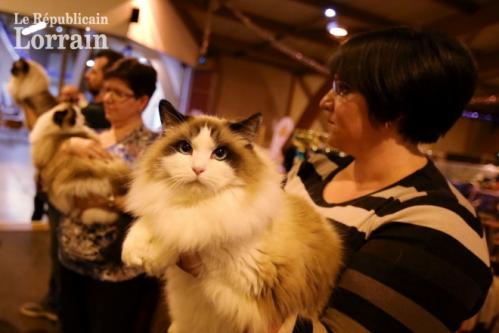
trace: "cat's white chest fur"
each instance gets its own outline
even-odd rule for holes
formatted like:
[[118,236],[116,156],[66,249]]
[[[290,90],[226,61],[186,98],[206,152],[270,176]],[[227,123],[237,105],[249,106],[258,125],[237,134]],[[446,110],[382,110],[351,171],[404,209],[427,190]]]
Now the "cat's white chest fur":
[[201,258],[203,265],[203,271],[200,276],[195,278],[176,267],[168,269],[166,278],[168,282],[167,295],[172,317],[175,318],[175,324],[168,333],[201,332],[214,333],[218,332],[241,333],[248,327],[242,326],[248,323],[252,323],[252,328],[259,328],[255,331],[265,328],[265,318],[262,318],[259,308],[253,299],[259,292],[262,285],[257,273],[256,262],[260,253],[249,254],[248,252],[258,252],[250,248],[245,251],[246,246],[236,245],[233,249],[229,247],[204,253]]
[[[244,323],[251,323],[255,327],[265,326],[265,321],[261,316],[261,312],[253,298],[260,293],[263,283],[260,277],[258,263],[267,260],[264,253],[259,251],[259,238],[254,236],[263,233],[274,215],[280,211],[282,192],[278,186],[268,186],[269,198],[252,196],[244,190],[228,191],[213,199],[193,207],[169,207],[162,204],[161,209],[148,208],[157,211],[153,218],[141,218],[132,227],[123,245],[123,260],[130,264],[143,266],[151,273],[157,274],[166,269],[168,303],[174,322],[169,333],[206,332],[230,332],[239,333],[245,331]],[[203,268],[201,275],[195,278],[173,266],[178,259],[179,252],[200,251]],[[141,193],[155,193],[152,189]],[[234,326],[231,331],[231,322]]]

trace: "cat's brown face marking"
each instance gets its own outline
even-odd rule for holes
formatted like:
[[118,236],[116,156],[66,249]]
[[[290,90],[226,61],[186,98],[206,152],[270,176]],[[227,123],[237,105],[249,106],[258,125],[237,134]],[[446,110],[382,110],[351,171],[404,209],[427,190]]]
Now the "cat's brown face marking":
[[11,69],[11,74],[16,77],[20,77],[25,75],[28,73],[29,69],[29,63],[25,60],[22,58],[20,58],[20,59],[14,62]]
[[[190,118],[183,122],[166,128],[164,135],[151,148],[146,157],[148,174],[153,179],[170,183],[191,185],[195,183],[204,186],[212,192],[226,187],[248,185],[256,180],[263,167],[262,163],[256,155],[251,142],[246,137],[230,128],[231,123],[226,120],[213,117],[203,116],[194,118]],[[203,170],[200,174],[196,174],[196,170]]]

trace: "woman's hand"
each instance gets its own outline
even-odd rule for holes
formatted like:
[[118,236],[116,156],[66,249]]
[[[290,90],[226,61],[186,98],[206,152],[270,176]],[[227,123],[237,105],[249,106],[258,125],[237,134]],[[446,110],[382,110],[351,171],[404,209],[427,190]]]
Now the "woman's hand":
[[65,142],[60,149],[71,154],[77,155],[83,157],[94,159],[100,159],[109,160],[113,157],[96,141],[89,139],[77,137],[72,137]]
[[201,272],[203,266],[201,258],[198,252],[186,252],[181,254],[180,253],[179,259],[177,263],[177,265],[179,268],[195,277],[199,276]]

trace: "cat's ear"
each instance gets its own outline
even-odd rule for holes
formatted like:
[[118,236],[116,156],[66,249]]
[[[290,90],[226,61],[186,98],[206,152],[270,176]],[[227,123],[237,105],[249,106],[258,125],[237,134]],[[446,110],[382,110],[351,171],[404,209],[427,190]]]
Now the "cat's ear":
[[159,104],[159,111],[162,127],[165,128],[177,125],[187,121],[188,117],[183,115],[175,109],[175,108],[168,100],[162,99]]
[[58,111],[56,111],[53,115],[53,119],[54,123],[58,125],[60,127],[62,127],[64,120],[64,119],[68,113],[68,110],[66,109]]
[[235,123],[230,123],[229,128],[234,132],[242,136],[248,140],[248,141],[253,142],[257,134],[259,129],[262,122],[263,117],[261,113],[257,113],[239,122]]

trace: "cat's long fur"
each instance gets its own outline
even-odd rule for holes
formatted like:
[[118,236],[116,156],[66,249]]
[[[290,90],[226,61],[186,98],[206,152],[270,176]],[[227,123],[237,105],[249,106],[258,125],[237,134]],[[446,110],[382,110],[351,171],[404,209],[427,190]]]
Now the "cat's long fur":
[[[97,141],[96,134],[89,128],[84,125],[84,119],[79,109],[69,103],[63,103],[45,113],[39,118],[30,134],[30,140],[32,147],[32,156],[33,162],[41,177],[44,188],[48,194],[49,200],[55,207],[66,215],[79,217],[85,224],[114,222],[119,215],[113,207],[105,207],[106,199],[112,195],[124,194],[130,178],[130,171],[128,167],[121,159],[117,158],[108,161],[86,158],[59,148],[72,137],[79,137]],[[78,207],[77,202],[90,203],[84,207]]]
[[[341,244],[338,236],[331,226],[302,198],[286,194],[281,188],[281,177],[268,157],[251,143],[261,119],[257,115],[239,123],[230,123],[226,120],[205,116],[187,119],[178,113],[166,102],[162,102],[160,108],[166,129],[164,136],[148,149],[141,160],[128,196],[128,208],[140,218],[131,228],[124,243],[122,257],[125,263],[144,266],[148,272],[166,272],[167,295],[172,323],[168,333],[204,332],[209,333],[267,333],[270,328],[297,314],[316,320],[328,299],[341,263]],[[195,278],[175,265],[179,253],[195,251],[200,255],[202,271]],[[203,147],[214,140],[229,148],[232,155],[226,159],[225,166],[201,154]],[[190,157],[175,150],[175,143],[180,139],[192,140],[193,152]],[[206,178],[194,176],[194,169],[205,167]]]
[[34,61],[21,58],[13,63],[11,70],[12,75],[7,87],[10,94],[14,100],[23,110],[25,116],[28,129],[32,129],[37,118],[45,112],[54,107],[57,103],[56,99],[49,91],[49,78],[43,67]]

